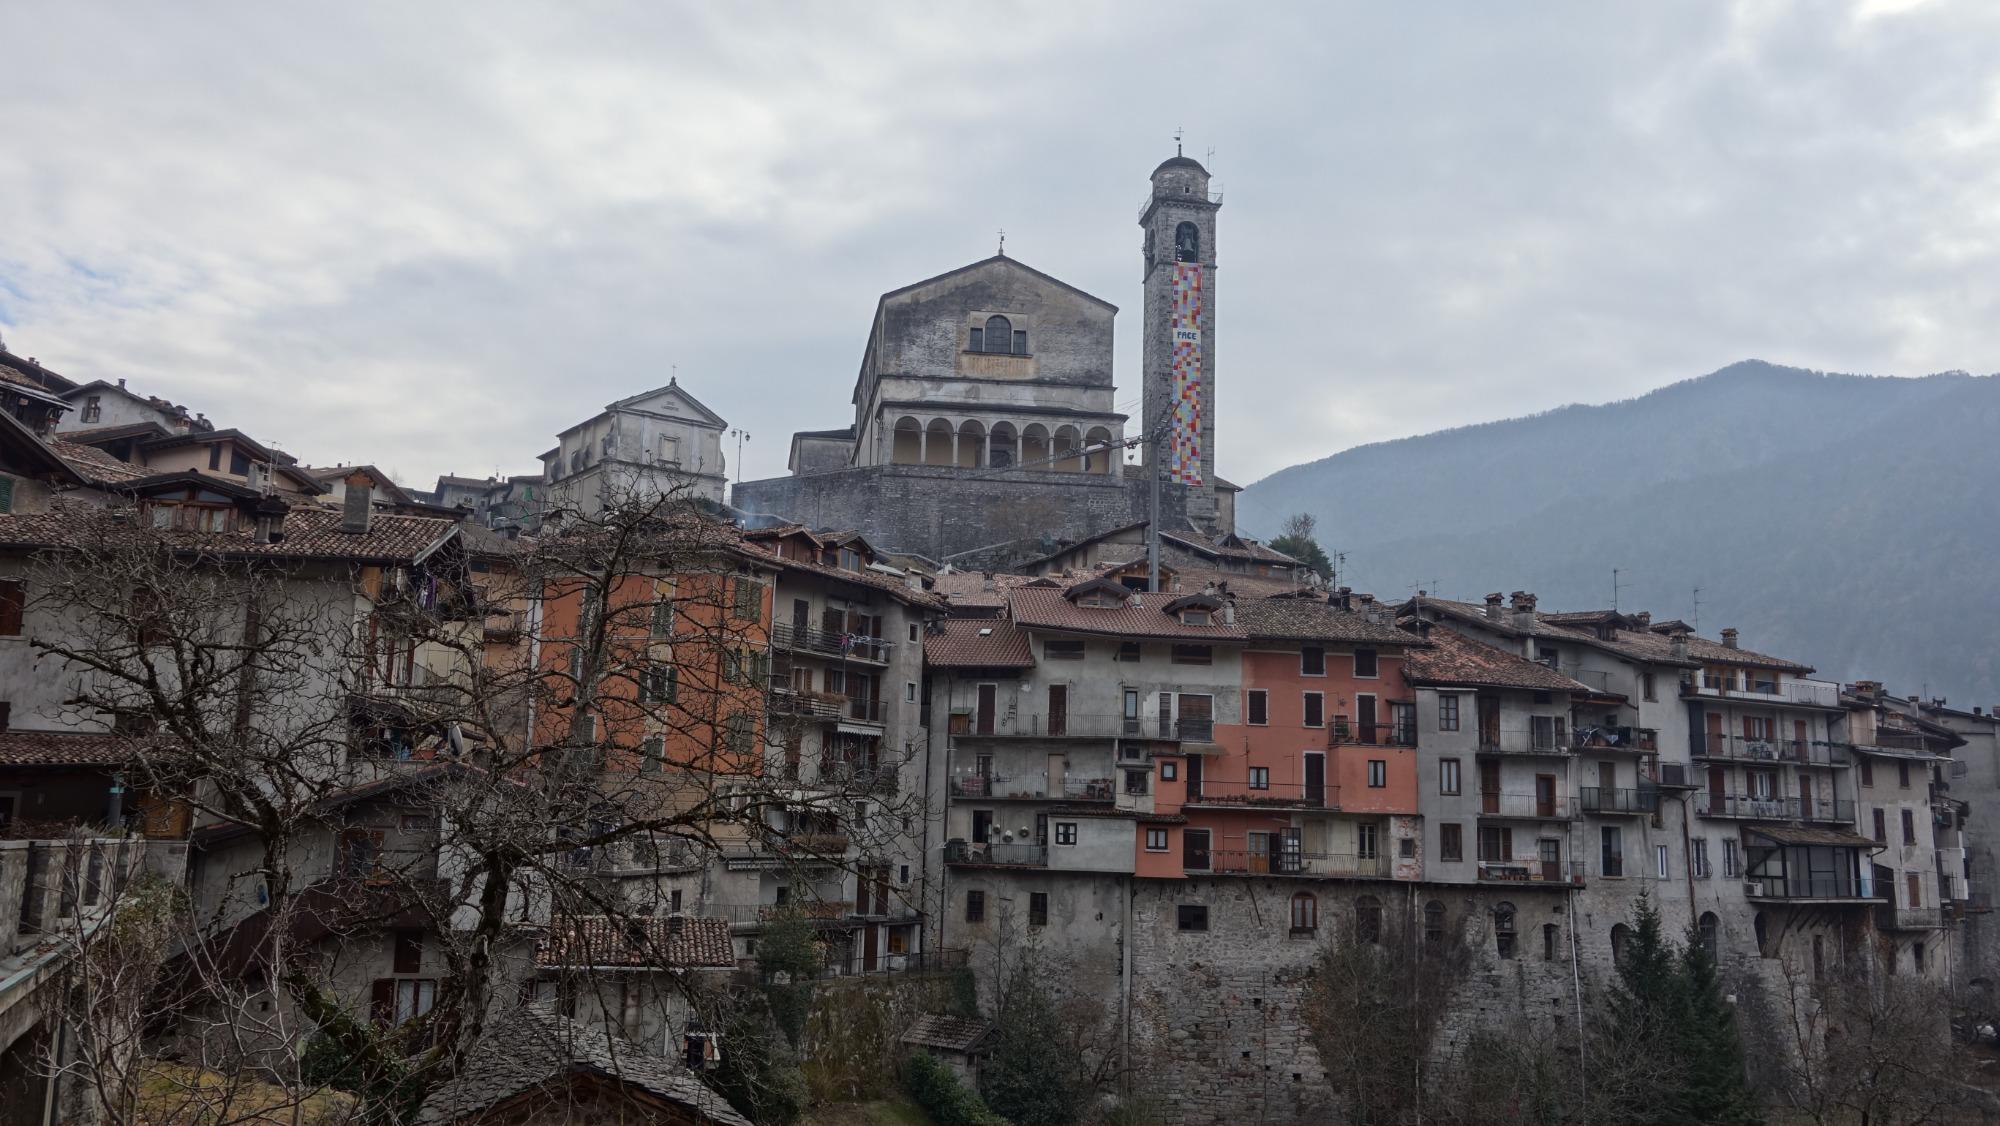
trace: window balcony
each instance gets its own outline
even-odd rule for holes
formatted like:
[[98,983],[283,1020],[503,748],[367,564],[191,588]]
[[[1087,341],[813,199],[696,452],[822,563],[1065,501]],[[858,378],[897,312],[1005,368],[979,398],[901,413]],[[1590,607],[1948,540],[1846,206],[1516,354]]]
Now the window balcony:
[[945,858],[948,863],[1036,867],[1047,867],[1048,846],[1041,844],[997,842],[972,842],[955,840],[947,843]]
[[1482,883],[1525,884],[1552,886],[1583,886],[1587,871],[1581,861],[1543,861],[1531,860],[1479,861],[1477,868],[1477,880]]
[[1308,785],[1301,783],[1275,783],[1259,786],[1240,780],[1225,781],[1205,778],[1197,782],[1190,781],[1184,803],[1188,807],[1237,808],[1278,808],[1340,810],[1340,787],[1336,785]]
[[1772,703],[1824,708],[1839,708],[1839,685],[1832,682],[1804,679],[1778,680],[1772,673],[1703,674],[1685,676],[1680,684],[1682,697],[1731,698],[1764,703]]
[[1877,908],[1877,925],[1879,929],[1904,931],[1933,930],[1942,928],[1942,913],[1939,907],[1901,907],[1885,903]]
[[[1392,873],[1389,857],[1379,851],[1376,856],[1366,857],[1356,854],[1286,852],[1281,849],[1270,852],[1249,852],[1238,850],[1212,850],[1184,859],[1184,871],[1222,875],[1292,875],[1316,877],[1360,878],[1389,878]],[[1205,859],[1208,867],[1196,866]]]
[[1623,789],[1585,786],[1579,788],[1579,806],[1583,813],[1593,815],[1647,815],[1658,812],[1660,805],[1660,794],[1656,788]]
[[783,623],[771,626],[772,645],[776,648],[840,660],[878,664],[888,664],[893,647],[882,639],[856,634],[820,630]]
[[1835,902],[1866,903],[1875,902],[1880,898],[1864,892],[1856,879],[1844,875],[1822,875],[1809,877],[1745,876],[1744,892],[1749,899],[1797,902]]
[[1064,774],[1056,779],[1052,788],[1047,769],[1017,773],[962,768],[953,772],[947,782],[951,797],[993,800],[1026,800],[1111,801],[1115,798],[1115,781],[1111,777]]
[[1104,739],[1126,738],[1171,741],[1212,742],[1214,734],[1213,719],[1167,719],[1155,715],[1127,716],[1116,714],[1061,712],[1044,714],[1023,712],[1010,716],[990,716],[982,723],[979,716],[966,716],[968,730],[952,732],[957,739]]
[[1698,816],[1767,821],[1806,821],[1853,824],[1856,804],[1850,799],[1817,799],[1806,801],[1796,796],[1759,796],[1701,791],[1695,794],[1695,811]]
[[1337,718],[1329,727],[1327,743],[1329,747],[1346,745],[1411,747],[1416,745],[1416,731],[1413,723],[1386,723],[1360,724]]
[[1821,740],[1762,738],[1710,733],[1696,733],[1693,737],[1693,757],[1701,759],[1827,767],[1846,767],[1851,765],[1852,759],[1848,744]]
[[1524,794],[1481,790],[1479,816],[1483,818],[1529,820],[1573,820],[1577,815],[1574,803],[1564,795]]
[[1541,728],[1504,728],[1479,732],[1477,753],[1490,756],[1509,755],[1531,755],[1568,756],[1571,751],[1572,738],[1567,730],[1558,730],[1552,726]]

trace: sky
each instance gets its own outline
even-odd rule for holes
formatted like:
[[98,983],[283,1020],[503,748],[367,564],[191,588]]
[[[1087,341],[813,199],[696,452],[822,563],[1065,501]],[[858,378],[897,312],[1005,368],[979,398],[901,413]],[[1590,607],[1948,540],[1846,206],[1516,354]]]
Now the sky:
[[533,473],[557,431],[672,376],[748,436],[740,470],[746,478],[783,474],[790,432],[844,425],[871,313],[880,293],[993,254],[1003,228],[1008,254],[1121,306],[1115,363],[1121,409],[1139,413],[1141,199],[1179,129],[1224,193],[1216,243],[1218,471],[1240,483],[1359,444],[1583,402],[1621,399],[1749,357],[1835,371],[1909,375],[2000,366],[2000,5],[1984,2],[1386,3],[846,5],[686,4],[29,5],[12,0],[8,81],[0,85],[0,335],[10,349],[76,379],[122,378],[316,464],[370,462],[422,487],[437,474]]

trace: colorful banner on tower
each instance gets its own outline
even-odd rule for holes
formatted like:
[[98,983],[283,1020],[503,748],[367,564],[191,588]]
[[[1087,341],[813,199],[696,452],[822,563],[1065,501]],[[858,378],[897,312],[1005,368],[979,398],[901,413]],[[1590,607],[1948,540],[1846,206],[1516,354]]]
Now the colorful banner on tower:
[[1202,484],[1201,405],[1203,366],[1201,327],[1203,267],[1198,263],[1176,262],[1172,285],[1172,312],[1171,316],[1173,413],[1168,431],[1168,476],[1175,483],[1198,486]]

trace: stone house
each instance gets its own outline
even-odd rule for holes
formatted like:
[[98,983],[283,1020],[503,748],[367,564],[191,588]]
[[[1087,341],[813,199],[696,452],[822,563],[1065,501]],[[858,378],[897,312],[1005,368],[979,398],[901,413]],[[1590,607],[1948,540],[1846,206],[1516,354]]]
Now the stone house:
[[564,1016],[630,1042],[657,1056],[684,1058],[691,1040],[702,1041],[702,1031],[720,1023],[716,1005],[737,965],[728,918],[671,914],[627,917],[593,916],[568,917],[555,920],[536,948],[532,1000],[550,1002]]
[[591,516],[611,504],[632,498],[675,496],[721,503],[727,481],[721,437],[728,424],[672,379],[667,385],[610,403],[601,412],[560,432],[557,446],[540,455],[548,494],[543,508],[566,508]]
[[[1950,798],[1949,770],[1954,751],[1967,740],[1922,714],[1920,709],[1886,696],[1878,682],[1861,681],[1841,695],[1847,714],[1836,726],[1836,737],[1852,750],[1860,830],[1878,846],[1869,860],[1879,905],[1876,924],[1890,950],[1888,956],[1919,976],[1943,977],[1947,954],[1942,947],[1951,903],[1965,904],[1964,892],[1954,889],[1941,855],[1940,837],[1957,825],[1956,803]],[[1963,860],[1958,863],[1958,883],[1963,886]]]

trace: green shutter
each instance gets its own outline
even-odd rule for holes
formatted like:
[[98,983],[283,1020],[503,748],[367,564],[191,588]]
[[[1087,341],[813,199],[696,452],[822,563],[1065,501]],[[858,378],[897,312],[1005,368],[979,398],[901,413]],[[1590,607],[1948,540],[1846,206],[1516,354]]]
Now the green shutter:
[[13,478],[0,475],[0,513],[11,513],[13,509],[13,498],[15,482]]

